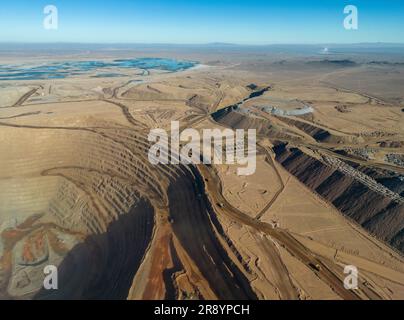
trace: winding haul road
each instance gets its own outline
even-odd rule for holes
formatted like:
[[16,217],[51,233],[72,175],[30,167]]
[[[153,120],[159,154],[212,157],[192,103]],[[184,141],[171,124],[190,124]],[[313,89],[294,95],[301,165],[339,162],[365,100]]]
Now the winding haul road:
[[273,197],[268,203],[257,215],[255,219],[260,220],[263,215],[268,211],[278,198],[285,188],[285,185],[281,176],[276,166],[268,149],[264,147],[263,147],[265,154],[265,159],[266,161],[274,170],[281,185],[281,186],[277,191]]
[[287,230],[272,227],[271,225],[250,217],[233,206],[227,201],[223,195],[220,181],[217,176],[210,167],[203,165],[199,165],[198,169],[205,181],[206,192],[212,203],[216,212],[225,215],[230,218],[250,227],[271,237],[291,254],[311,269],[321,280],[327,284],[342,298],[348,300],[358,300],[367,297],[371,299],[382,299],[374,291],[360,283],[359,289],[354,291],[345,289],[343,282],[345,275],[342,268],[324,258],[317,255],[311,251],[290,234]]

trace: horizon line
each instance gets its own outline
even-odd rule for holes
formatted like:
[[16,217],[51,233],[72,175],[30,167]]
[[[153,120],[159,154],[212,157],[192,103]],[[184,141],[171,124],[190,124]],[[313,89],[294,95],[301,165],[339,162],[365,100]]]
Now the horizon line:
[[206,45],[219,46],[221,45],[226,46],[264,46],[287,45],[315,46],[344,45],[399,45],[404,46],[404,42],[384,42],[380,41],[376,42],[327,42],[297,43],[290,42],[280,43],[242,43],[220,42],[193,43],[169,42],[97,42],[63,41],[53,41],[49,42],[39,41],[1,41],[0,39],[0,44],[29,44],[36,45],[45,44],[49,45],[54,44],[64,44],[87,45],[170,45],[193,46],[208,46]]

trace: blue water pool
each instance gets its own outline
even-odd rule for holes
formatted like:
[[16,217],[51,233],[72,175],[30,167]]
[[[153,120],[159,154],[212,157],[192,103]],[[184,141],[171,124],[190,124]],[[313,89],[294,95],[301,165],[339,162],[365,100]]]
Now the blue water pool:
[[[61,79],[76,75],[82,75],[91,72],[103,71],[107,68],[113,68],[130,69],[134,68],[148,70],[153,69],[171,72],[175,72],[188,69],[196,65],[196,62],[161,58],[136,58],[134,59],[121,59],[109,61],[79,61],[57,62],[29,67],[22,65],[17,65],[13,66],[7,65],[0,65],[0,80],[30,80],[53,79]],[[123,75],[119,73],[109,72],[105,73],[106,77],[119,76]],[[102,77],[102,72],[96,77]]]

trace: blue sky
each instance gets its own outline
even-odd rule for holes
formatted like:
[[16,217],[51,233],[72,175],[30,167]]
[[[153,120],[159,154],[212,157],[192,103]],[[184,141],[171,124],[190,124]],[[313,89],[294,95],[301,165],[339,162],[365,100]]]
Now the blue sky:
[[[404,0],[283,0],[273,1],[209,0],[191,1],[177,0],[163,1],[117,0],[113,1],[93,0],[2,0],[0,8],[0,42],[71,42],[94,43],[197,43],[223,42],[249,44],[294,43],[346,43],[369,42],[404,42]],[[343,9],[348,4],[357,5],[359,12],[359,29],[348,31],[343,28]],[[44,14],[42,9],[49,4],[56,5],[59,13],[59,30],[44,30],[43,25]]]

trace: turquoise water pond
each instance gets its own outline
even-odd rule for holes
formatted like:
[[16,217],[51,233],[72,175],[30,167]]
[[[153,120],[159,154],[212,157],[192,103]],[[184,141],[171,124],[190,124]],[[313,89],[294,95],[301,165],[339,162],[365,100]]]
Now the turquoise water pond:
[[[153,69],[171,72],[175,72],[188,69],[196,65],[196,62],[162,58],[137,58],[133,59],[121,59],[110,61],[80,61],[58,62],[29,67],[22,65],[10,66],[12,65],[0,65],[0,80],[30,80],[53,79],[61,79],[76,75],[80,75],[92,72],[102,71],[107,68],[113,68],[132,69],[134,68],[148,70]],[[116,73],[104,73],[105,77],[123,76],[122,74]],[[104,77],[102,73],[96,77]]]

